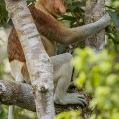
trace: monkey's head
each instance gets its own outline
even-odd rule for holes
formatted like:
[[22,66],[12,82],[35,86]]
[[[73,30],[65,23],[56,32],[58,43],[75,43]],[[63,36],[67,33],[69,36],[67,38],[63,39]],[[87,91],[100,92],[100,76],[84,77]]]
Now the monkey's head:
[[66,11],[66,9],[64,5],[64,0],[37,0],[37,2],[39,5],[38,6],[43,8],[44,10],[45,8],[45,12],[46,11],[50,14],[56,18],[65,13]]

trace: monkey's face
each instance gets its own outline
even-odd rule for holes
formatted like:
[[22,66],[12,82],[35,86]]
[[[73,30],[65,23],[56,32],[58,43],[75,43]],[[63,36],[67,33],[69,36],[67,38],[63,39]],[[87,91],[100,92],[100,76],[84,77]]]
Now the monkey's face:
[[44,6],[47,11],[56,18],[63,14],[65,14],[66,10],[64,6],[64,0],[44,0]]

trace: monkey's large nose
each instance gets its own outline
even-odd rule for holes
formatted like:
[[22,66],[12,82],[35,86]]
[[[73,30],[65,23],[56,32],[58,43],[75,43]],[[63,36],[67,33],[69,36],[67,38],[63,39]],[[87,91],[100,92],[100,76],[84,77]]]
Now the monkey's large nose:
[[54,4],[54,9],[57,11],[61,14],[65,14],[66,12],[66,10],[63,4],[60,0],[56,0]]
[[59,10],[61,14],[65,14],[66,12],[66,10],[63,4],[60,4],[59,9]]

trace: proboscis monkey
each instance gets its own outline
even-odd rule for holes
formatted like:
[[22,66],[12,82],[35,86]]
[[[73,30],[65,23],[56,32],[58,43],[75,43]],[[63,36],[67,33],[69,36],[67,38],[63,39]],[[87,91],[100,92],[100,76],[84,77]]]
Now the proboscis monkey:
[[[93,23],[78,27],[74,28],[67,28],[58,21],[57,20],[58,17],[66,12],[66,10],[64,6],[64,0],[38,0],[35,4],[31,4],[29,7],[31,13],[34,19],[37,28],[40,34],[41,38],[42,41],[46,51],[51,58],[51,60],[53,64],[54,71],[53,76],[54,84],[56,84],[55,89],[54,97],[54,101],[55,103],[64,105],[67,104],[80,104],[81,106],[85,106],[86,104],[86,100],[85,102],[84,96],[76,93],[68,93],[66,92],[70,84],[72,68],[69,64],[72,57],[69,53],[67,53],[60,55],[55,56],[56,54],[56,42],[60,43],[64,45],[68,45],[74,43],[84,40],[88,37],[98,32],[108,26],[110,22],[110,18],[108,14],[106,14],[99,20]],[[17,81],[21,81],[25,80],[28,83],[30,83],[29,76],[26,65],[26,62],[22,48],[17,36],[16,32],[14,28],[12,28],[8,41],[8,56],[11,68],[11,73],[15,80]],[[8,119],[13,119],[13,106],[10,106]]]

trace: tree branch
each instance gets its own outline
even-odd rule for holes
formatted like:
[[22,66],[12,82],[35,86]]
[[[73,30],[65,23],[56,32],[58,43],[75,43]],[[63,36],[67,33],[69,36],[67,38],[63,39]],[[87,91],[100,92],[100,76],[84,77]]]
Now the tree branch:
[[0,80],[0,103],[7,105],[16,105],[23,108],[27,109],[31,111],[34,111],[35,113],[36,109],[34,98],[32,91],[32,87],[29,85],[28,84],[14,81],[6,80]]

